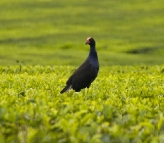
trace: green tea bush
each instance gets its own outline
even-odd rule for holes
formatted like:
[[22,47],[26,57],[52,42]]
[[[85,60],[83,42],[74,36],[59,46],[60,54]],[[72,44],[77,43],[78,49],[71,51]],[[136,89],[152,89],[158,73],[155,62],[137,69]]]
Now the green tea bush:
[[98,76],[89,89],[84,89],[79,92],[74,92],[73,90],[61,95],[60,91],[65,85],[66,80],[75,69],[75,67],[69,66],[24,66],[20,68],[19,66],[0,67],[0,139],[0,143],[52,143],[119,143],[155,143],[164,142],[164,66],[144,66],[116,66],[100,67],[100,71]]

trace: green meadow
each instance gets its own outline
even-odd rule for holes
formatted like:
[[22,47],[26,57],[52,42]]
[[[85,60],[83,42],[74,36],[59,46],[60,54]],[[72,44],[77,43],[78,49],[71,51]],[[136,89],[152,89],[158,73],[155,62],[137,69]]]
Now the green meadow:
[[18,60],[26,65],[79,65],[84,60],[88,53],[88,47],[84,45],[86,38],[90,36],[96,39],[100,63],[102,66],[107,65],[120,65],[143,64],[161,64],[164,62],[163,58],[164,50],[164,4],[163,0],[124,0],[110,1],[106,0],[98,1],[78,0],[80,1],[68,0],[55,1],[51,0],[36,0],[32,1],[26,0],[22,1],[18,0],[9,1],[5,0],[0,0],[0,65],[16,65]]

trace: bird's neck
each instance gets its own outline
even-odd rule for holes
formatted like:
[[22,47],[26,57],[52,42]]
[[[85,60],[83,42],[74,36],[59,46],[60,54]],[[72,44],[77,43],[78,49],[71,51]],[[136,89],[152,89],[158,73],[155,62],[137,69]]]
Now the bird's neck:
[[95,45],[91,45],[93,46],[90,46],[90,50],[89,55],[90,59],[92,57],[93,58],[97,58],[97,53],[95,47]]
[[91,45],[90,48],[90,53],[94,53],[96,51],[95,46],[96,45]]
[[95,47],[96,46],[90,46],[90,50],[89,55],[87,59],[91,64],[98,68],[99,66],[98,58],[97,53]]

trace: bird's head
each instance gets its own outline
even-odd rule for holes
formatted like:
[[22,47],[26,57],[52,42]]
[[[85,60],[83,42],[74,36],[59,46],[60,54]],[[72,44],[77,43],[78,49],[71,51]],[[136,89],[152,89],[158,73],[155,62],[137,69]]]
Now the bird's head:
[[91,37],[87,38],[85,45],[86,44],[92,45],[91,46],[96,44],[94,39]]

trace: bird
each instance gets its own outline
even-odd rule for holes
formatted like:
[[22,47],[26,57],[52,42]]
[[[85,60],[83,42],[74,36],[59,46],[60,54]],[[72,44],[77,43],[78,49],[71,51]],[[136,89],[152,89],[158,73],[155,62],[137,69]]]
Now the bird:
[[85,61],[79,66],[69,78],[66,83],[66,86],[61,90],[61,94],[67,91],[72,88],[76,92],[80,92],[81,90],[82,89],[87,87],[88,89],[93,81],[94,81],[98,74],[99,69],[99,65],[98,56],[96,50],[96,44],[95,40],[91,37],[87,38],[85,45],[86,44],[90,45],[90,49],[89,54]]

